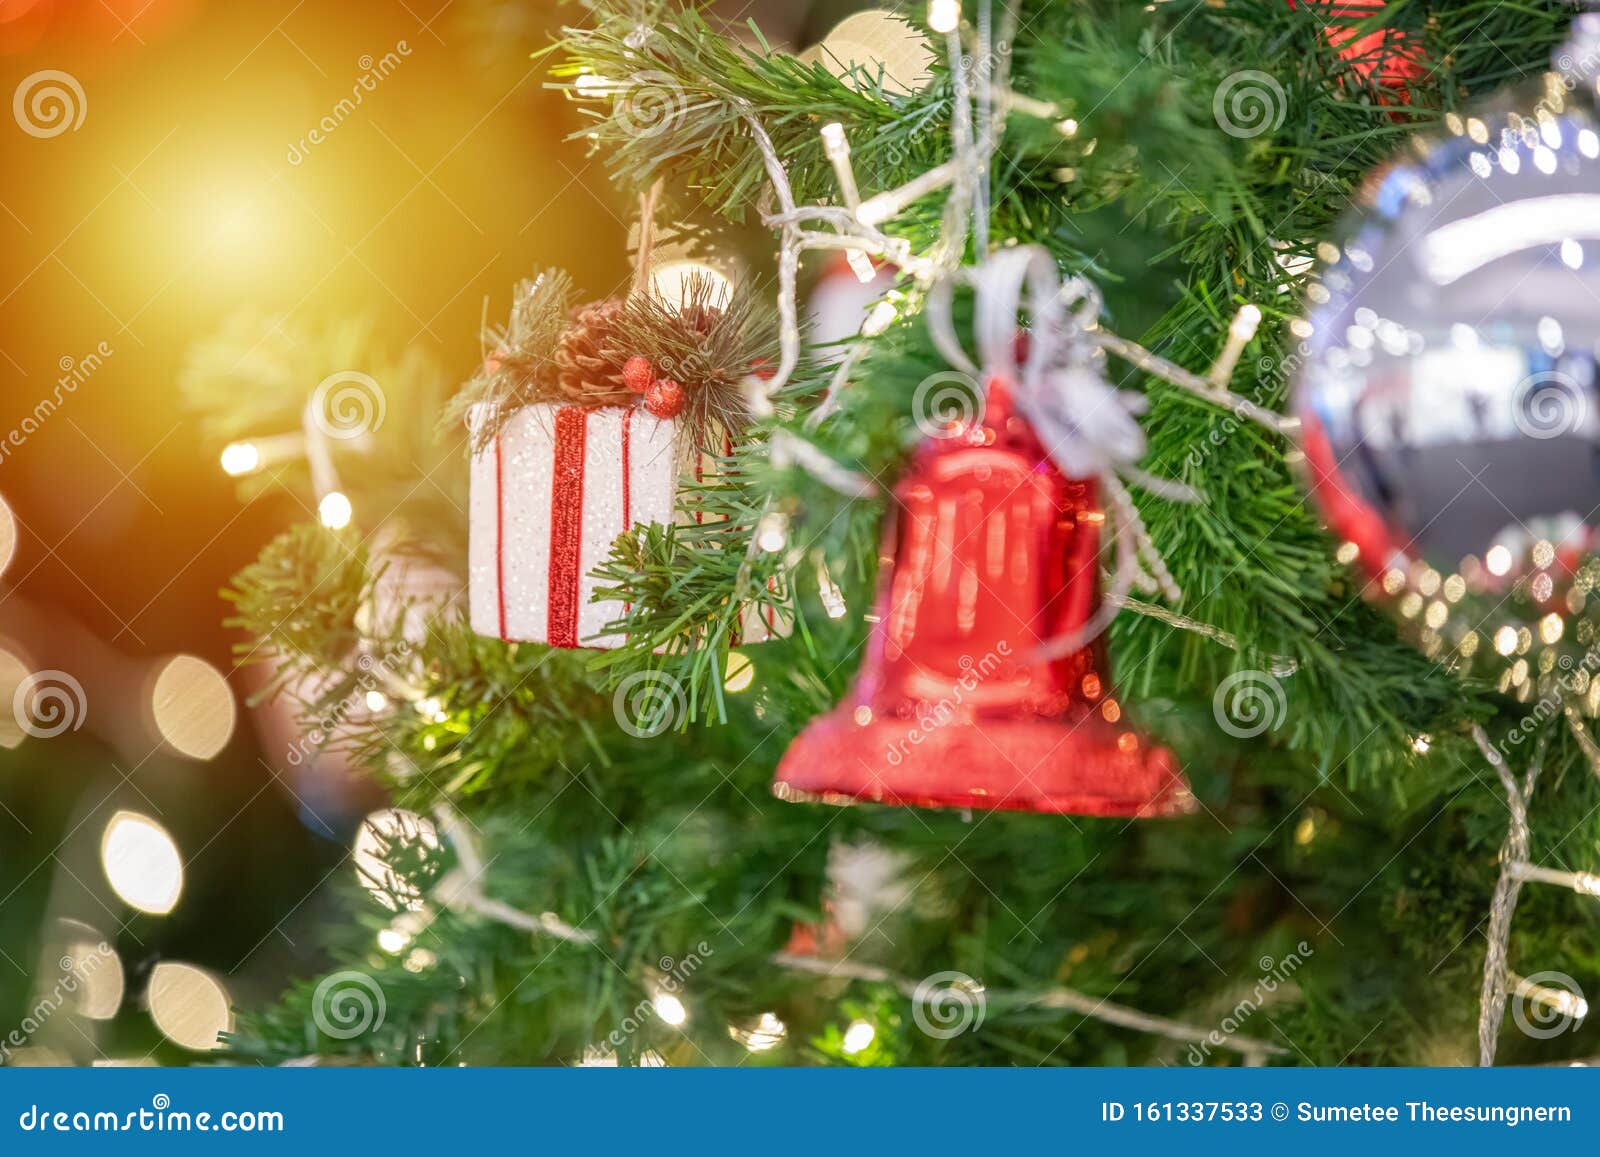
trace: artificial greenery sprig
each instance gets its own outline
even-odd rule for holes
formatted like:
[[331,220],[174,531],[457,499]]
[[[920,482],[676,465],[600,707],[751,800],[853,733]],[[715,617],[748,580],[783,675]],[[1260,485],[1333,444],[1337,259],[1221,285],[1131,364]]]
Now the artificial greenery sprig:
[[[803,360],[776,400],[771,430],[794,430],[879,484],[878,499],[848,499],[806,472],[738,447],[728,485],[685,496],[716,517],[619,541],[604,571],[610,596],[634,600],[621,627],[636,644],[594,658],[483,639],[444,625],[420,645],[438,712],[401,711],[372,732],[368,763],[418,812],[449,799],[481,830],[491,895],[595,932],[600,949],[554,944],[441,907],[424,930],[405,927],[347,880],[360,919],[335,933],[337,961],[369,974],[389,998],[383,1032],[341,1041],[319,1031],[313,981],[244,1023],[238,1051],[272,1061],[305,1056],[397,1063],[573,1062],[592,1053],[621,1061],[942,1064],[1227,1063],[1055,1007],[994,1000],[982,1028],[945,1039],[920,1032],[892,983],[794,974],[771,966],[798,926],[825,927],[852,903],[829,868],[830,848],[869,842],[894,854],[901,895],[840,941],[850,958],[910,979],[947,967],[1011,992],[1061,985],[1186,1022],[1218,1025],[1251,1007],[1246,1032],[1288,1047],[1290,1063],[1459,1063],[1473,1060],[1484,913],[1506,824],[1506,801],[1459,724],[1474,719],[1503,734],[1505,704],[1417,655],[1360,602],[1358,582],[1336,561],[1277,437],[1129,370],[1124,385],[1150,393],[1148,469],[1188,480],[1208,497],[1198,509],[1141,495],[1141,512],[1188,595],[1180,610],[1221,628],[1239,648],[1124,613],[1108,640],[1122,705],[1178,751],[1206,812],[1165,826],[868,808],[836,810],[780,804],[767,795],[774,764],[793,735],[855,678],[872,601],[885,495],[916,432],[910,402],[918,382],[948,367],[914,316],[870,338],[821,426],[805,424],[834,374],[821,359]],[[1204,369],[1236,307],[1253,301],[1267,316],[1234,387],[1259,405],[1279,406],[1294,362],[1300,263],[1407,132],[1542,67],[1569,14],[1560,5],[1466,0],[1399,0],[1362,15],[1282,0],[1176,0],[1151,7],[1110,0],[1037,0],[1022,7],[1012,83],[1059,116],[1011,115],[994,168],[992,241],[1046,244],[1064,271],[1095,277],[1114,325],[1187,368]],[[943,158],[952,80],[941,63],[929,88],[904,95],[721,33],[699,10],[598,0],[562,45],[561,76],[595,75],[579,106],[620,184],[636,190],[665,177],[669,210],[700,201],[723,219],[760,219],[765,176],[743,114],[765,125],[804,202],[824,202],[837,191],[817,130],[843,124],[864,194],[897,185]],[[754,562],[794,576],[795,635],[742,651],[754,669],[748,689],[729,690],[725,657],[741,583],[760,593],[771,570],[747,574],[742,543],[769,504],[788,518],[789,549]],[[1600,791],[1575,743],[1557,731],[1546,753],[1531,859],[1572,868],[1593,867]],[[1512,933],[1514,959],[1556,962],[1585,978],[1600,965],[1600,920],[1570,892],[1526,889]],[[1428,64],[1401,101],[1339,57],[1328,26],[1403,27]],[[1213,693],[1227,674],[1279,672],[1286,707],[1278,725],[1242,741],[1217,729]],[[1212,105],[1221,80],[1252,69],[1274,77],[1285,115],[1250,137],[1225,132]],[[652,672],[675,680],[684,697],[676,724],[644,738],[615,724],[620,682]],[[689,1019],[673,1026],[650,1014],[650,970],[692,951],[702,963],[681,995]],[[1506,1033],[1503,1059],[1552,1060],[1593,1053],[1592,1035],[1532,1040]],[[727,1030],[767,1011],[788,1026],[780,1047],[752,1055]],[[1265,966],[1294,954],[1302,967],[1268,1001],[1244,1007]],[[919,204],[895,226],[920,247],[938,235],[938,216]],[[675,95],[655,136],[638,131],[647,96]],[[240,615],[258,637],[274,632],[275,598]],[[310,571],[295,584],[324,615],[343,585],[312,589]],[[860,1018],[876,1030],[871,1048],[849,1053],[844,1029]],[[836,619],[818,595],[824,573],[848,609]],[[379,930],[410,938],[398,952],[379,947]],[[435,529],[448,537],[461,520],[448,510]]]

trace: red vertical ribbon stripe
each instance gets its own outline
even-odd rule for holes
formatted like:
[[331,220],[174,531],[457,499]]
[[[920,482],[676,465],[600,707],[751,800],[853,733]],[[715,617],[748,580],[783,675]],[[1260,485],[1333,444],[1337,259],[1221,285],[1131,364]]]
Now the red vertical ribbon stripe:
[[552,481],[547,641],[551,646],[578,647],[577,632],[581,570],[582,526],[587,428],[587,410],[578,406],[563,406],[556,410]]

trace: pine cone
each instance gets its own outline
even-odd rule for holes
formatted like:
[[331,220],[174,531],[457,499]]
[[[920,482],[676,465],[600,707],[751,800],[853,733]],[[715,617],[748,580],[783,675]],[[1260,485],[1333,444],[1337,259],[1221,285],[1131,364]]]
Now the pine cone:
[[560,400],[588,406],[631,405],[635,399],[624,383],[623,367],[631,353],[618,347],[615,335],[617,323],[624,306],[622,299],[608,299],[578,307],[572,312],[570,324],[558,341],[553,357],[553,391]]

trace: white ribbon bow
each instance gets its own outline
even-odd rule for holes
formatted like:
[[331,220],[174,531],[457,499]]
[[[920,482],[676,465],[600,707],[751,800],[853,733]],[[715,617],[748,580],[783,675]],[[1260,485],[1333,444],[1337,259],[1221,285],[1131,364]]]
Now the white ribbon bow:
[[[1086,625],[1043,646],[1042,659],[1077,651],[1104,631],[1132,588],[1161,593],[1174,602],[1182,597],[1119,474],[1168,499],[1194,502],[1197,496],[1186,486],[1147,475],[1135,465],[1146,449],[1145,436],[1135,417],[1146,408],[1142,395],[1113,387],[1104,373],[1104,355],[1088,334],[1097,323],[1101,305],[1099,291],[1083,277],[1062,282],[1050,253],[1041,246],[1018,246],[994,252],[981,266],[961,271],[976,293],[974,327],[982,368],[970,360],[956,335],[951,312],[952,280],[941,281],[931,289],[926,313],[933,342],[953,365],[988,382],[997,376],[1014,384],[1017,406],[1032,425],[1055,465],[1069,478],[1099,482],[1116,544],[1116,562],[1107,596]],[[1024,294],[1029,317],[1027,356],[1019,362],[1017,354]]]

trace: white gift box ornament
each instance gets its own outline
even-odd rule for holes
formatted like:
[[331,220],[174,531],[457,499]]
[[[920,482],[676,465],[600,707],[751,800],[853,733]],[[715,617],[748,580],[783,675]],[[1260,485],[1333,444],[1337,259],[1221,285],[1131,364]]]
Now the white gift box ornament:
[[[600,407],[541,403],[517,407],[492,439],[471,457],[469,526],[470,622],[474,632],[509,641],[534,641],[560,647],[616,648],[625,637],[600,633],[627,613],[625,604],[616,600],[594,601],[595,590],[604,584],[591,573],[609,558],[615,538],[641,524],[674,521],[677,485],[686,463],[700,461],[678,421],[657,419],[642,407]],[[789,618],[770,608],[745,607],[740,615],[739,644],[789,634]],[[474,434],[490,419],[490,407],[478,405],[468,416]]]
[[[534,404],[517,408],[488,445],[472,457],[469,542],[471,624],[475,632],[508,640],[548,642],[551,646],[612,648],[622,643],[620,636],[597,637],[606,625],[626,613],[623,603],[591,601],[599,582],[589,573],[609,557],[614,538],[641,523],[672,521],[681,458],[677,423],[656,418],[640,408]],[[489,417],[480,407],[470,416],[474,429]]]

